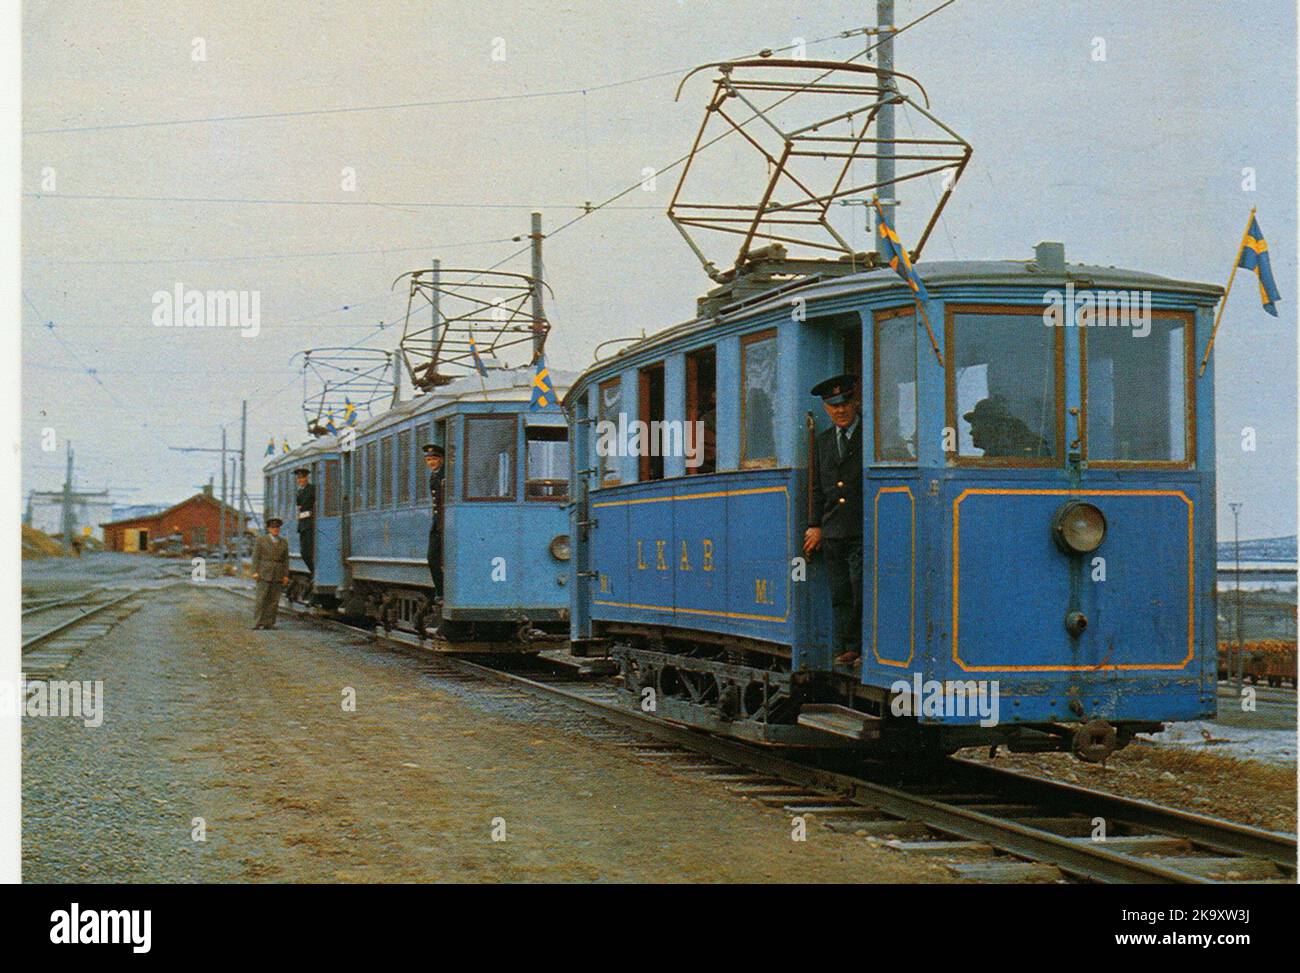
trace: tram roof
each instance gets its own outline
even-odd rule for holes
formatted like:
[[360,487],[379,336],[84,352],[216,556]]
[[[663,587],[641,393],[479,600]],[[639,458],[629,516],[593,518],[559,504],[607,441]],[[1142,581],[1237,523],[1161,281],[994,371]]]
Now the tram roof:
[[[994,260],[927,261],[915,268],[928,290],[975,285],[982,287],[1061,288],[1072,284],[1076,290],[1145,290],[1190,295],[1210,305],[1224,293],[1220,285],[1178,279],[1144,271],[1092,264],[1072,263],[1044,266],[1036,260]],[[778,307],[787,307],[793,295],[812,301],[894,290],[905,297],[905,284],[891,268],[883,267],[854,274],[830,276],[815,275],[772,284],[771,288],[721,306],[716,316],[698,316],[626,345],[615,354],[588,367],[573,384],[581,385],[588,376],[636,353],[714,327],[757,315]]]

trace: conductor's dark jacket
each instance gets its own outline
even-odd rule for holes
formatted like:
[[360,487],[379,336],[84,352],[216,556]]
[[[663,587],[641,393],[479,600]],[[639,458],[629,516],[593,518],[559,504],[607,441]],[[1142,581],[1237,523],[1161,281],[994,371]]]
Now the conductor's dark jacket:
[[312,530],[316,501],[315,485],[310,482],[297,490],[295,498],[297,510],[297,528],[300,533]]
[[863,512],[862,492],[864,423],[859,418],[846,445],[844,456],[840,457],[836,440],[837,428],[833,426],[817,435],[815,441],[815,475],[813,479],[811,527],[820,527],[824,538],[857,538],[862,536]]

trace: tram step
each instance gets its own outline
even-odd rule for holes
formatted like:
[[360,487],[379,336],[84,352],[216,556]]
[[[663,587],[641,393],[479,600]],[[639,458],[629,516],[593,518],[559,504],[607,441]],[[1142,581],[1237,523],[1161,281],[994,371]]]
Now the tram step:
[[801,708],[797,718],[798,725],[854,740],[874,740],[880,737],[880,718],[837,704],[819,704],[805,703]]

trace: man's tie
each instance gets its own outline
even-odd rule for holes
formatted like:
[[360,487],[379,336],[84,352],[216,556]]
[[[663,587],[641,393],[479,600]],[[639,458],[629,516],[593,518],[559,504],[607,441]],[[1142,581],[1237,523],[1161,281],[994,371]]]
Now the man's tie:
[[843,429],[837,427],[837,448],[839,459],[843,460],[846,450],[846,435]]

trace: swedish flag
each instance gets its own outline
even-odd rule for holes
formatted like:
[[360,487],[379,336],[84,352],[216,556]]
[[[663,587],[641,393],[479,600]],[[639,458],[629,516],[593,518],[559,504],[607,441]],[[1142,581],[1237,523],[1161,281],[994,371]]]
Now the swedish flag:
[[327,412],[325,419],[324,428],[332,434],[337,434],[337,428],[334,419],[332,409]]
[[355,405],[351,403],[350,398],[345,397],[344,417],[345,425],[354,426],[356,422],[356,415],[357,411]]
[[919,300],[929,302],[928,294],[923,283],[912,267],[906,248],[901,243],[896,233],[887,221],[877,198],[873,198],[872,202],[878,212],[878,225],[882,254],[891,268],[908,284]]
[[271,437],[268,443],[265,454],[267,456],[273,456],[275,452],[274,437]]
[[1275,317],[1279,316],[1274,304],[1281,299],[1272,274],[1267,242],[1260,229],[1256,218],[1252,216],[1250,224],[1243,238],[1238,260],[1237,266],[1256,273],[1263,307],[1266,312]]
[[469,338],[469,344],[473,359],[474,365],[479,374],[483,377],[487,377],[487,370],[480,356],[474,336],[471,334]]
[[530,405],[530,411],[535,411],[540,408],[545,408],[555,403],[556,398],[543,355],[539,355],[536,364],[536,369],[532,385],[532,395]]
[[282,452],[287,455],[290,451],[290,446],[285,438],[282,443]]

